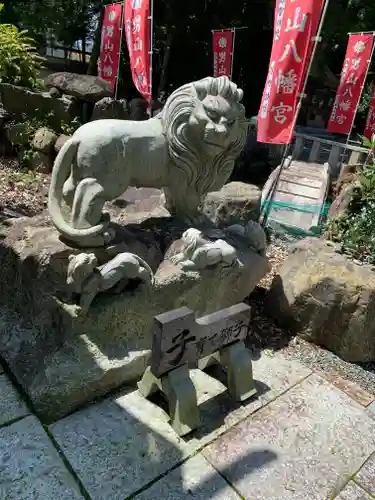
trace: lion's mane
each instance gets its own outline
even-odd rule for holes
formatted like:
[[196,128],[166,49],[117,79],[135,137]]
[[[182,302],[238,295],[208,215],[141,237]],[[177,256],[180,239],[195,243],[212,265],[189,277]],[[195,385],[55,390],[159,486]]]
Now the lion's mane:
[[[247,133],[244,108],[240,103],[244,92],[225,76],[217,78],[208,77],[198,81],[184,85],[171,94],[158,118],[162,120],[166,136],[168,141],[169,155],[178,172],[174,172],[186,186],[194,186],[197,193],[203,196],[214,189],[215,185],[224,185],[233,170],[234,162],[244,147]],[[226,149],[215,156],[209,166],[207,162],[207,158],[203,158],[200,149],[188,137],[189,120],[198,100],[202,101],[208,95],[220,95],[230,102],[237,105],[239,109],[237,120],[238,131],[233,140]],[[182,190],[184,186],[180,184]]]

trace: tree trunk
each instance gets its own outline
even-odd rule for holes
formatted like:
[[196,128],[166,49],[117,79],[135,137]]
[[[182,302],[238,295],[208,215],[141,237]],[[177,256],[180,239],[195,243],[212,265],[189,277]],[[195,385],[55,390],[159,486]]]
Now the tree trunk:
[[104,18],[105,8],[103,7],[100,13],[100,16],[98,24],[95,35],[92,51],[90,56],[90,60],[88,65],[87,74],[95,76],[97,75],[97,62],[100,54],[101,42],[101,36],[103,20]]

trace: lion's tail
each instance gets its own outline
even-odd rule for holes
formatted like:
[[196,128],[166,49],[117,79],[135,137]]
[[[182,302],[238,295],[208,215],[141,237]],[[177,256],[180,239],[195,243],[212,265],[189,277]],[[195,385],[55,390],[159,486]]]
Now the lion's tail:
[[137,259],[138,263],[142,266],[149,272],[150,276],[150,281],[153,286],[155,282],[155,277],[153,272],[150,266],[144,259],[139,256],[135,254],[133,254],[136,259]]
[[59,232],[68,239],[73,239],[83,237],[99,235],[103,230],[103,224],[84,229],[78,229],[74,228],[65,220],[61,209],[63,194],[63,186],[69,175],[71,170],[71,166],[77,152],[78,147],[80,143],[78,139],[70,138],[63,146],[56,157],[52,173],[51,181],[48,200],[48,208],[54,225]]

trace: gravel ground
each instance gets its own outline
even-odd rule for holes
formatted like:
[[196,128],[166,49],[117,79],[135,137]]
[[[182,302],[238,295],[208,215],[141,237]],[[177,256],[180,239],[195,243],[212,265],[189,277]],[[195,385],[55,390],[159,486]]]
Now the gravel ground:
[[371,394],[375,395],[375,363],[353,364],[344,361],[328,350],[312,344],[294,336],[286,330],[277,326],[273,320],[267,316],[264,305],[264,300],[273,278],[277,273],[288,254],[288,247],[292,241],[281,240],[274,236],[268,250],[268,254],[273,270],[262,281],[250,296],[249,302],[252,308],[252,329],[250,337],[250,343],[253,348],[271,351],[280,350],[287,358],[297,360],[314,370],[320,371],[328,375],[337,375],[352,382],[356,383],[363,389]]

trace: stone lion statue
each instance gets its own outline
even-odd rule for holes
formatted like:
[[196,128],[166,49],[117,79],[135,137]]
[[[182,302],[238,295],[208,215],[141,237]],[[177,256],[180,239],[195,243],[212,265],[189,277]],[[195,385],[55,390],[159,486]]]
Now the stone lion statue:
[[117,255],[107,263],[98,267],[98,262],[94,253],[81,253],[77,255],[70,255],[67,273],[67,284],[70,289],[71,293],[80,295],[79,304],[85,312],[87,311],[96,295],[101,292],[110,290],[114,293],[121,293],[124,289],[131,279],[138,279],[145,284],[150,285],[154,283],[154,275],[149,265],[140,257],[134,254],[128,252],[124,252]]
[[182,238],[184,246],[183,251],[179,254],[175,255],[171,260],[176,264],[180,264],[183,271],[198,271],[210,267],[220,265],[224,267],[229,267],[233,266],[238,262],[236,249],[225,241],[221,239],[211,241],[205,238],[203,233],[199,230],[194,228],[190,228],[183,233]]
[[[215,78],[210,77],[183,86],[172,93],[159,115],[142,122],[109,119],[90,122],[80,127],[64,145],[57,156],[54,164],[49,194],[48,206],[54,225],[63,237],[82,247],[102,246],[110,242],[115,236],[114,231],[109,225],[109,216],[102,213],[104,203],[118,197],[130,186],[160,188],[164,189],[167,209],[173,214],[184,216],[192,221],[196,217],[201,200],[210,191],[220,190],[231,174],[236,158],[244,147],[247,130],[244,107],[240,102],[244,93],[225,76]],[[63,202],[69,207],[70,215],[65,217]]]

